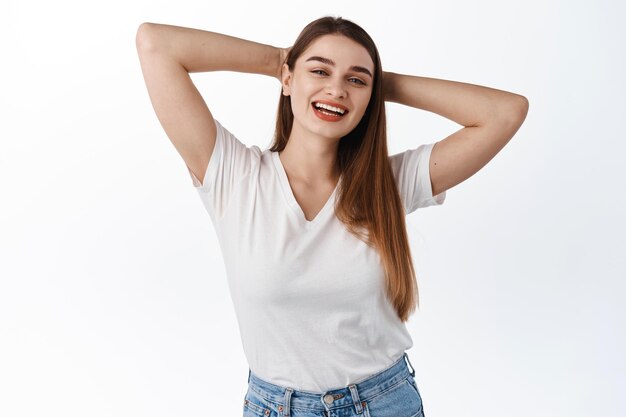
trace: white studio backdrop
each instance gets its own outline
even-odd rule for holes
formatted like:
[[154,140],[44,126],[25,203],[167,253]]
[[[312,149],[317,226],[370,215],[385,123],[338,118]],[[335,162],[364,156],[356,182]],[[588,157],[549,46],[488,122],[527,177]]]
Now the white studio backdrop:
[[[542,1],[346,2],[318,3],[231,1],[128,2],[30,1],[3,0],[0,15],[0,190],[0,415],[8,417],[149,417],[241,416],[248,372],[216,236],[183,162],[163,131],[149,101],[135,47],[136,29],[145,21],[210,30],[277,46],[290,46],[306,23],[324,15],[339,15],[363,26],[377,43],[385,70],[483,85],[522,94],[531,101],[527,120],[509,144],[475,176],[449,190],[444,206],[419,210],[407,217],[422,304],[408,324],[415,346],[409,351],[428,417],[460,416],[507,417],[626,416],[623,394],[626,390],[625,223],[624,169],[625,61],[623,49],[625,7],[623,1]],[[215,117],[249,146],[269,147],[280,89],[278,80],[258,75],[218,72],[191,75]],[[394,153],[442,139],[462,127],[436,114],[388,103],[389,149]]]

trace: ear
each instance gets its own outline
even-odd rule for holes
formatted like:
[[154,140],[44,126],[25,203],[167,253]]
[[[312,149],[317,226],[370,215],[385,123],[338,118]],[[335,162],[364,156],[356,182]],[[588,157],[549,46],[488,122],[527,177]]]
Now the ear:
[[285,63],[282,68],[281,78],[282,88],[283,90],[282,94],[286,96],[290,96],[290,87],[292,75],[287,64]]

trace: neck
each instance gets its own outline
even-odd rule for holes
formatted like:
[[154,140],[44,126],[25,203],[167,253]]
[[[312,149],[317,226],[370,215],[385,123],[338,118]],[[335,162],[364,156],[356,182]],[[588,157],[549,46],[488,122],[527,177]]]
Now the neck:
[[337,152],[339,139],[333,140],[328,138],[315,135],[304,135],[298,132],[295,122],[288,141],[283,151],[279,153],[282,164],[291,177],[311,185],[320,185],[330,183],[336,184],[340,176],[340,171],[337,162]]

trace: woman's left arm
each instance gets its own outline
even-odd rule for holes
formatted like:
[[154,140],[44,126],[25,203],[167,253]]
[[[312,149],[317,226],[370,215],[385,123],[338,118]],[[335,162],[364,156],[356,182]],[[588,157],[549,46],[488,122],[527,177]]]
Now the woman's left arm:
[[432,195],[437,195],[471,177],[490,161],[511,139],[524,121],[530,104],[524,96],[504,91],[482,86],[446,80],[384,72],[383,76],[384,100],[394,102],[436,113],[460,124],[466,126],[436,143],[432,150],[429,164],[432,189]]

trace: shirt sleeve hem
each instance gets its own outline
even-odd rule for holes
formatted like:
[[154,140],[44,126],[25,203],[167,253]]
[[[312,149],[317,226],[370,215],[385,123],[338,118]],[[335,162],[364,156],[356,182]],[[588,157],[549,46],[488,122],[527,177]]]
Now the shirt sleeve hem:
[[419,168],[421,170],[420,174],[421,182],[420,186],[425,190],[426,195],[417,207],[425,207],[435,205],[442,205],[446,198],[447,192],[444,191],[434,196],[432,194],[432,184],[430,176],[430,158],[435,142],[427,145],[424,150],[422,161]]
[[187,166],[190,175],[192,180],[192,185],[199,190],[210,192],[209,186],[211,178],[215,178],[218,162],[221,157],[222,151],[223,133],[221,124],[214,118],[216,129],[216,138],[214,148],[208,163],[204,177],[204,182],[202,183]]

